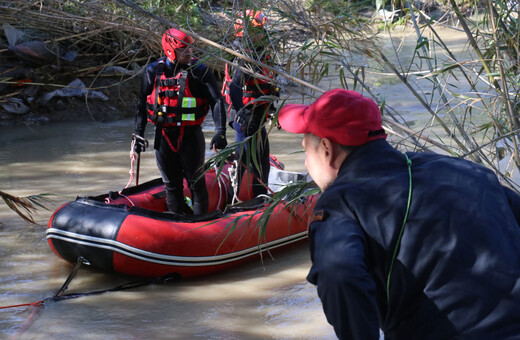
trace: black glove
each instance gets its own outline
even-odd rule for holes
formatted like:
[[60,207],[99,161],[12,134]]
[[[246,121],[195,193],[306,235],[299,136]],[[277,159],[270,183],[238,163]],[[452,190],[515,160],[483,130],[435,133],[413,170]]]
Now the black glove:
[[219,150],[224,149],[227,145],[227,140],[225,134],[225,132],[217,132],[210,142],[210,149],[214,149]]
[[145,151],[148,146],[148,142],[145,138],[138,134],[135,134],[135,132],[132,136],[132,142],[133,144],[135,139],[134,149],[133,151],[138,154]]

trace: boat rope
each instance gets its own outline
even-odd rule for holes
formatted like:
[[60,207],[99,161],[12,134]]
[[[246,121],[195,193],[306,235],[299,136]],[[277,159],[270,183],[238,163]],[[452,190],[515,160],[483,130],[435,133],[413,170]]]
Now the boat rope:
[[[131,205],[131,206],[135,206],[134,202],[127,196],[121,193],[123,192],[121,191],[118,192],[119,196],[120,196],[126,199]],[[113,202],[113,200],[109,197],[111,196],[107,196],[105,199],[105,203],[108,204],[112,204]]]
[[[136,174],[136,186],[138,185],[138,181],[140,162],[139,163],[140,158],[139,154],[135,152],[135,146],[139,138],[145,146],[143,148],[148,146],[148,141],[144,138],[138,135],[132,134],[132,139],[129,156],[131,160],[129,173],[130,177],[128,182],[124,188],[117,193],[121,196],[125,198],[129,201],[132,206],[136,206],[135,205],[130,198],[122,194],[123,190],[129,188],[132,183]],[[110,197],[105,198],[105,203],[109,204],[113,203]],[[134,171],[136,160],[137,162],[137,171]]]
[[39,311],[40,307],[44,306],[46,301],[60,298],[68,287],[68,286],[79,270],[82,264],[89,264],[83,257],[79,257],[73,269],[62,286],[58,291],[53,297],[41,300],[33,303],[16,305],[12,306],[2,307],[3,308],[17,307],[27,305],[33,308],[31,313],[13,339],[17,339],[21,334],[23,334],[34,321],[35,317]]
[[130,157],[131,161],[130,168],[129,172],[130,176],[129,180],[127,184],[124,188],[125,189],[129,187],[133,181],[135,173],[134,169],[134,165],[137,158],[137,154],[134,150],[135,143],[135,139],[133,139],[131,145]]
[[238,166],[238,160],[234,160],[228,170],[230,178],[230,182],[233,190],[233,197],[231,202],[231,206],[232,205],[236,203],[242,203],[242,202],[238,197],[239,184],[238,183],[238,170],[237,172]]
[[152,284],[159,284],[180,278],[180,276],[174,274],[152,279],[130,282],[122,284],[112,288],[81,293],[76,293],[64,294],[70,283],[76,275],[83,264],[90,265],[89,262],[82,257],[79,257],[73,269],[62,286],[55,295],[36,302],[19,304],[7,306],[0,306],[0,309],[4,309],[20,307],[32,307],[33,309],[31,313],[18,332],[12,339],[18,339],[29,327],[34,321],[35,317],[40,310],[40,307],[44,307],[47,302],[55,302],[77,298],[88,296],[99,295],[108,292],[113,292],[126,290],[140,287]]
[[[132,133],[132,140],[130,150],[130,155],[131,163],[129,172],[130,178],[127,184],[124,189],[129,187],[133,181],[135,174],[136,176],[136,185],[138,185],[139,179],[140,156],[140,154],[135,151],[135,146],[139,140],[143,152],[149,146],[148,141],[143,137]],[[134,171],[134,166],[137,160],[137,169],[138,170]]]
[[131,206],[135,206],[134,202],[127,196],[121,193],[123,192],[121,191],[120,190],[119,195],[124,198],[130,202]]
[[223,193],[227,192],[225,178],[229,179],[229,175],[228,177],[224,172],[220,172],[220,175],[219,173],[219,169],[217,165],[215,163],[214,167],[215,173],[218,174],[216,180],[218,184],[219,190],[219,196],[217,204],[217,208],[219,208],[221,204],[223,196]]
[[91,264],[84,258],[80,256],[77,260],[76,264],[66,280],[60,289],[55,295],[54,297],[57,297],[62,296],[65,291],[72,280],[76,275],[80,268],[82,264],[89,265]]

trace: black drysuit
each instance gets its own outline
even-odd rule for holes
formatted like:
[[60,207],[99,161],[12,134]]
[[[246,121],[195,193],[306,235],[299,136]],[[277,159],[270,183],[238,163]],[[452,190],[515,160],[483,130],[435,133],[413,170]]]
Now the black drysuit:
[[[168,210],[174,212],[181,213],[186,211],[183,192],[183,178],[185,178],[192,193],[193,213],[198,214],[206,212],[208,208],[208,194],[204,179],[200,176],[205,157],[205,145],[204,136],[200,125],[183,127],[169,126],[164,128],[164,133],[161,137],[159,146],[155,145],[156,161],[166,189]],[[194,97],[206,98],[211,109],[217,135],[225,136],[226,124],[224,101],[214,76],[205,65],[194,60],[188,65],[181,65],[170,61],[166,57],[164,69],[165,76],[170,79],[184,69],[188,71],[188,81],[189,89]],[[143,74],[140,94],[138,100],[138,110],[135,119],[135,134],[143,136],[148,118],[147,103],[147,96],[151,94],[155,85],[158,61],[148,64]]]

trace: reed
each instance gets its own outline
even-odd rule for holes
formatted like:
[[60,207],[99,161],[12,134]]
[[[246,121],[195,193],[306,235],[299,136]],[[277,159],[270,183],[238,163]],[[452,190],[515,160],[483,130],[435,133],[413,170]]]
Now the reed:
[[[418,99],[437,124],[434,128],[441,127],[445,132],[444,137],[438,136],[439,143],[450,146],[451,153],[460,157],[466,157],[492,168],[502,180],[518,190],[520,180],[518,173],[519,162],[517,133],[519,125],[518,120],[518,79],[516,75],[518,56],[518,9],[513,9],[503,1],[487,2],[478,15],[469,17],[464,15],[455,0],[450,0],[449,4],[468,40],[468,45],[462,57],[451,50],[449,43],[444,41],[439,33],[439,24],[428,18],[414,4],[409,4],[409,13],[418,41],[414,55],[407,65],[398,65],[403,69],[424,72],[401,79],[409,84],[410,90]],[[432,86],[420,93],[414,91],[418,80],[428,80]],[[447,58],[442,60],[441,56],[446,54]],[[425,127],[422,131],[433,131]],[[420,19],[421,25],[417,22],[416,18]]]
[[[40,209],[49,210],[47,207],[52,201],[49,194],[44,194],[32,195],[25,197],[18,197],[2,191],[0,191],[0,197],[8,207],[16,213],[20,217],[27,222],[33,224],[37,224],[34,218],[35,213]],[[0,225],[2,225],[1,221]]]

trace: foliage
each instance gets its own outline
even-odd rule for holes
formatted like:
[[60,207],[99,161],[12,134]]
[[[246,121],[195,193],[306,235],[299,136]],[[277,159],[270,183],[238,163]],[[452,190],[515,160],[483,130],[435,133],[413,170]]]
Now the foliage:
[[203,19],[200,13],[200,8],[206,6],[206,1],[202,0],[183,0],[179,2],[175,2],[166,0],[147,0],[139,2],[141,6],[148,9],[150,12],[167,18],[173,22],[179,23],[183,27],[185,27],[189,24],[192,29],[199,30],[203,23]]
[[[518,189],[517,177],[520,164],[519,160],[516,134],[519,128],[518,113],[514,108],[518,106],[518,84],[516,74],[518,52],[518,12],[514,12],[502,1],[490,2],[481,17],[469,18],[463,14],[456,1],[451,0],[450,5],[467,37],[469,44],[468,61],[462,61],[443,39],[432,21],[425,17],[423,13],[410,5],[410,12],[423,22],[422,26],[413,21],[417,36],[417,44],[413,57],[408,65],[399,65],[401,70],[425,70],[417,80],[428,80],[431,85],[431,91],[425,91],[421,94],[411,88],[412,92],[432,116],[446,134],[437,138],[445,146],[450,146],[447,151],[461,157],[468,157],[493,169],[500,176]],[[409,83],[413,84],[413,77],[402,77]],[[440,58],[441,52],[450,57],[444,60]],[[432,104],[440,102],[442,105],[435,108]],[[398,77],[404,74],[394,69]]]
[[33,195],[26,197],[17,197],[2,191],[0,191],[0,196],[8,207],[20,216],[24,220],[35,225],[36,223],[34,220],[34,215],[38,209],[43,209],[48,210],[45,204],[49,202],[48,194]]

